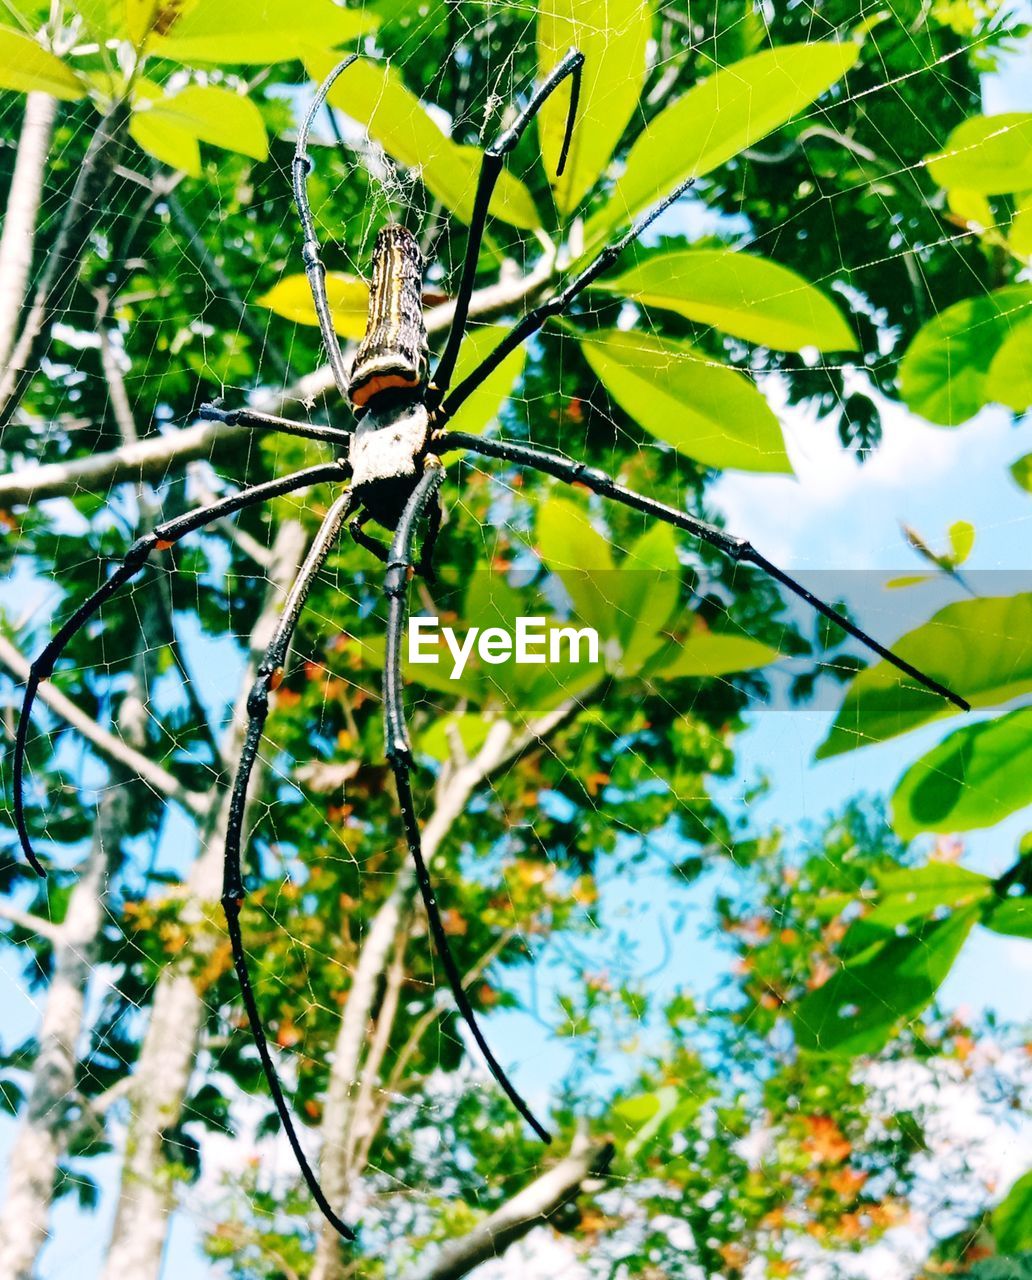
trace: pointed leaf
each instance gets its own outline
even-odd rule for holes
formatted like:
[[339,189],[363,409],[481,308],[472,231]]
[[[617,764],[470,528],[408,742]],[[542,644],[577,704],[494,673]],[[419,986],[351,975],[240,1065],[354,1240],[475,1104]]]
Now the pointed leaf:
[[710,466],[764,472],[791,472],[780,426],[764,398],[745,375],[713,361],[688,344],[641,333],[610,330],[581,336],[581,348],[588,362],[615,401],[645,429],[680,452]]
[[657,667],[656,672],[665,679],[690,678],[712,678],[762,668],[779,660],[782,655],[776,650],[747,636],[731,633],[712,632],[697,628],[684,642],[671,661]]
[[1001,346],[1032,311],[1032,284],[1016,284],[962,301],[947,308],[918,331],[900,364],[900,386],[903,399],[911,410],[937,425],[954,426],[967,421],[993,398],[987,384],[990,367]]
[[263,160],[268,156],[268,139],[263,120],[257,107],[249,98],[230,90],[215,86],[189,85],[172,97],[152,97],[142,94],[134,106],[140,116],[148,115],[162,124],[185,131],[201,142]]
[[890,871],[877,876],[878,901],[874,909],[861,918],[865,928],[878,927],[891,930],[912,920],[930,916],[939,909],[972,906],[992,896],[994,887],[989,877],[950,863],[930,862],[921,867]]
[[952,913],[947,919],[930,921],[909,934],[866,949],[841,967],[827,982],[804,997],[795,1007],[792,1020],[798,1047],[818,1053],[852,1055],[874,1053],[884,1047],[899,1020],[914,1018],[926,1007],[949,972],[979,913],[974,907]]
[[681,575],[675,531],[669,525],[657,523],[632,544],[619,566],[622,611],[619,632],[622,649],[620,668],[624,674],[636,674],[666,641],[664,630],[679,600]]
[[1008,244],[1013,252],[1023,257],[1032,257],[1032,193],[1027,193],[1016,201],[1016,206],[1008,237]]
[[44,49],[31,37],[22,32],[0,25],[0,88],[24,92],[41,91],[63,100],[76,100],[85,96],[85,87],[69,66],[54,54]]
[[162,0],[158,15],[160,35],[152,35],[148,47],[151,52],[190,65],[217,63],[221,65],[270,64],[300,58],[313,49],[331,49],[374,29],[379,19],[366,8],[347,9],[328,0],[255,0],[245,4],[237,0],[206,0],[188,7]]
[[970,555],[974,545],[976,534],[975,526],[970,522],[961,520],[953,523],[950,527],[948,533],[951,549],[951,558],[954,566],[959,566],[966,562]]
[[608,204],[590,219],[585,236],[590,247],[596,245],[689,177],[710,172],[791,119],[838,81],[857,60],[859,45],[822,42],[788,45],[758,53],[720,70],[665,109],[648,124],[628,154],[625,170]]
[[547,100],[537,119],[541,151],[559,212],[566,215],[575,209],[601,176],[635,109],[645,77],[647,45],[651,35],[653,6],[638,0],[542,0],[538,7],[538,75],[542,81],[572,47],[584,54],[581,92],[567,164],[561,178],[556,175],[567,119],[570,97],[570,80]]
[[959,187],[971,192],[987,195],[1022,191],[1032,186],[1032,112],[973,117],[964,121],[951,132],[942,152],[929,158],[927,163],[930,174],[939,185],[949,188]]
[[910,839],[922,832],[958,832],[993,826],[1012,812],[1032,802],[1032,708],[1025,707],[999,718],[965,726],[949,735],[908,770],[897,785],[892,801],[893,825],[902,839]]
[[1032,1169],[1015,1183],[1006,1197],[993,1212],[991,1220],[993,1232],[998,1250],[1002,1253],[1009,1254],[1032,1249]]
[[[443,133],[440,127],[389,64],[358,60],[340,77],[329,94],[329,102],[364,127],[392,158],[417,171],[426,188],[459,218],[467,224],[472,214],[480,156],[476,148],[457,145]],[[491,214],[521,228],[532,229],[541,223],[529,193],[514,175],[508,173],[497,189],[489,207]],[[334,55],[312,55],[306,58],[306,65],[316,81],[322,81],[338,60]]]
[[181,170],[190,176],[198,178],[201,174],[201,161],[199,145],[196,136],[189,130],[154,111],[139,113],[134,111],[130,119],[129,134],[145,152],[175,170]]
[[828,297],[794,272],[767,259],[745,253],[719,250],[686,250],[653,254],[616,278],[600,283],[596,288],[640,302],[643,306],[662,308],[758,344],[778,350],[797,351],[810,345],[822,350],[856,350],[856,341],[840,311]]
[[1019,485],[1027,491],[1032,492],[1032,452],[1016,460],[1009,469],[1012,476]]
[[[367,322],[369,291],[367,283],[359,278],[339,272],[326,272],[326,289],[332,313],[335,331],[342,336],[357,340],[364,336]],[[289,320],[306,325],[317,326],[318,321],[308,280],[302,272],[285,277],[257,299],[258,304]]]
[[611,599],[617,576],[609,542],[593,526],[587,514],[576,502],[563,498],[554,497],[546,500],[539,509],[536,525],[536,551],[547,567],[559,577],[573,604],[577,624],[595,627],[603,640],[615,636],[618,631],[619,602]]
[[[968,699],[975,708],[996,706],[1032,689],[1032,593],[1006,597],[987,597],[960,601],[943,608],[926,623],[900,638],[890,647],[910,663]],[[961,714],[958,709],[882,660],[860,672],[848,689],[830,733],[817,750],[818,760],[897,736],[932,721]]]

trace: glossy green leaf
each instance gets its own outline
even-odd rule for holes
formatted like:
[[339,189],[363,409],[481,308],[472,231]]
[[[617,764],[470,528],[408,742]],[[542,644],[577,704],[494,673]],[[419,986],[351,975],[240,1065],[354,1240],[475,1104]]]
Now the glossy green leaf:
[[970,555],[975,543],[976,531],[974,525],[968,521],[961,520],[953,523],[948,530],[948,534],[951,550],[951,557],[953,565],[958,567],[966,562]]
[[893,826],[904,840],[923,832],[960,832],[992,826],[1016,810],[1032,802],[1032,708],[1025,707],[997,719],[964,726],[945,738],[908,770],[898,784],[892,799]]
[[147,115],[174,128],[184,130],[201,142],[263,160],[268,156],[268,138],[260,112],[254,102],[239,93],[217,86],[189,85],[172,97],[151,97],[143,94],[134,105],[135,113],[141,116]]
[[[461,406],[449,422],[449,430],[478,434],[498,417],[499,412],[521,378],[526,359],[526,347],[522,345],[509,354]],[[492,325],[468,329],[462,344],[452,384],[457,385],[481,363],[507,333],[506,326]]]
[[911,410],[938,425],[953,426],[967,421],[992,399],[987,385],[989,370],[998,351],[1012,332],[1032,314],[1032,284],[1011,285],[952,305],[924,325],[917,333],[900,364],[900,386],[903,399]]
[[[463,222],[468,222],[472,214],[480,156],[476,148],[456,145],[443,131],[390,65],[361,59],[348,68],[330,91],[329,101],[363,126],[393,159],[419,172],[420,178],[430,192]],[[541,223],[529,192],[515,176],[506,173],[492,199],[489,212],[517,227],[532,229]],[[310,55],[305,62],[314,78],[321,81],[337,62],[333,55]]]
[[990,400],[1007,406],[1017,412],[1023,412],[1032,406],[1032,315],[1011,331],[997,351],[989,368],[986,386],[986,395]]
[[916,574],[912,575],[905,575],[888,580],[885,584],[886,589],[901,589],[925,583],[933,580],[933,575],[929,574]]
[[536,550],[547,567],[559,577],[572,603],[578,624],[594,627],[604,640],[618,634],[617,613],[620,605],[611,598],[617,581],[615,566],[609,542],[592,524],[587,514],[577,503],[565,498],[551,497],[539,507],[536,525]]
[[[339,272],[326,272],[326,289],[332,313],[335,331],[342,336],[356,340],[364,336],[367,322],[369,291],[367,283],[359,278]],[[306,325],[317,326],[318,321],[307,277],[302,272],[286,276],[256,300],[258,304],[289,320]]]
[[1009,469],[1012,476],[1019,485],[1027,491],[1032,492],[1032,452],[1016,460]]
[[373,12],[363,7],[347,9],[328,0],[306,0],[302,5],[293,0],[256,0],[245,4],[238,0],[201,0],[196,5],[179,7],[176,19],[164,25],[161,34],[150,37],[148,51],[191,65],[216,63],[221,65],[272,64],[303,57],[314,49],[331,49],[375,29],[378,20]]
[[737,337],[778,350],[797,351],[809,345],[825,351],[856,350],[856,341],[839,309],[828,297],[797,274],[765,258],[729,250],[684,250],[652,254],[618,277],[602,282],[595,288],[636,301],[645,306],[669,310]]
[[981,194],[961,188],[952,188],[947,194],[947,203],[951,212],[979,234],[995,226],[996,219],[989,201]]
[[629,152],[624,171],[609,202],[587,223],[586,240],[590,247],[607,238],[614,229],[630,221],[690,176],[700,176],[718,167],[797,115],[840,79],[855,62],[859,54],[859,45],[815,41],[766,50],[718,71],[659,113],[646,127]]
[[982,922],[985,927],[1000,934],[1025,938],[1032,938],[1032,896],[1026,895],[1022,897],[1007,898],[1000,902],[983,916]]
[[1032,186],[1032,112],[971,117],[952,131],[941,153],[928,158],[929,173],[939,185],[949,188],[959,187],[971,192],[987,195],[1022,191]]
[[993,1212],[991,1220],[993,1233],[998,1250],[1002,1253],[1016,1253],[1032,1249],[1032,1169],[1015,1182],[1008,1194]]
[[587,361],[615,401],[647,431],[684,454],[712,467],[782,473],[791,472],[779,422],[749,377],[712,360],[688,344],[636,332],[609,330],[581,336],[581,347]]
[[652,1092],[621,1101],[613,1109],[613,1116],[625,1125],[633,1134],[627,1142],[625,1148],[626,1157],[631,1158],[649,1144],[684,1105],[681,1090],[673,1085],[665,1085]]
[[821,986],[807,994],[794,1008],[792,1020],[798,1047],[818,1053],[853,1055],[875,1053],[885,1045],[900,1020],[914,1018],[928,1005],[948,973],[978,916],[977,910],[969,907],[941,920],[928,921],[910,933],[867,948],[847,962]]
[[1008,244],[1013,252],[1024,257],[1032,257],[1032,193],[1027,193],[1016,201],[1014,214],[1008,236]]
[[681,571],[675,532],[669,525],[656,523],[631,545],[618,570],[622,586],[619,634],[622,650],[620,669],[625,674],[637,673],[668,642],[663,630],[676,608],[680,594]]
[[878,902],[876,906],[861,919],[866,928],[893,929],[899,925],[931,915],[939,909],[973,906],[993,895],[992,880],[984,875],[950,863],[932,862],[920,867],[896,870],[880,875],[877,881]]
[[584,54],[581,89],[570,152],[563,176],[556,176],[570,102],[570,80],[546,101],[537,119],[542,154],[558,208],[563,215],[573,211],[601,176],[637,105],[645,75],[647,46],[652,30],[653,6],[640,0],[542,0],[538,7],[538,73],[542,81],[572,47]]
[[75,100],[84,97],[85,87],[69,66],[54,54],[42,48],[31,36],[4,26],[0,26],[0,88],[24,92],[41,91],[63,100]]
[[713,678],[761,668],[778,661],[782,655],[776,650],[747,636],[731,633],[711,632],[699,628],[686,639],[672,660],[656,669],[666,679],[685,678]]
[[[893,651],[964,697],[975,707],[994,707],[1032,689],[1032,593],[1012,596],[966,599],[945,607],[924,624],[892,643]],[[860,672],[847,691],[831,731],[816,753],[819,760],[900,735],[931,721],[961,714],[956,707],[904,675],[884,659]]]

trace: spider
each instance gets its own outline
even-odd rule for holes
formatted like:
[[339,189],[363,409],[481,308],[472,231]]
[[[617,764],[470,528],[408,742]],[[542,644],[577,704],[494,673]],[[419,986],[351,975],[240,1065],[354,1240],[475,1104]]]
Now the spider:
[[[447,422],[506,356],[553,317],[561,315],[695,180],[683,180],[555,293],[521,317],[486,358],[454,388],[450,385],[464,335],[490,200],[506,157],[550,95],[569,77],[570,101],[557,171],[563,173],[576,119],[584,57],[572,48],[483,155],[450,332],[431,376],[421,295],[422,258],[414,235],[399,225],[384,226],[374,243],[367,329],[349,370],[333,327],[320,246],[307,192],[309,131],[332,86],[359,55],[345,57],[324,80],[298,130],[291,183],[304,237],[301,253],[336,389],[354,413],[354,430],[303,424],[257,411],[202,405],[202,418],[312,438],[337,446],[337,459],[256,485],[164,523],[135,541],[111,576],[67,619],[31,666],[16,736],[14,760],[14,813],[21,846],[34,871],[46,875],[27,834],[22,789],[28,726],[39,683],[49,677],[68,642],[116,591],[140,571],[152,552],[170,549],[182,537],[246,507],[325,481],[346,486],[330,506],[289,593],[276,632],[258,666],[247,706],[248,724],[232,791],[226,839],[222,902],[243,1001],[268,1086],[300,1170],[321,1212],[344,1238],[355,1235],[330,1206],[300,1144],[259,1016],[238,921],[244,898],[241,845],[247,791],[266,719],[310,585],[344,530],[386,563],[383,588],[388,604],[383,690],[386,756],[395,779],[405,833],[432,936],[456,1004],[495,1079],[540,1139],[551,1141],[488,1046],[468,999],[446,935],[423,854],[410,781],[413,755],[406,724],[401,673],[402,640],[407,619],[409,578],[416,572],[429,578],[441,519],[442,455],[460,450],[538,471],[568,484],[576,483],[711,544],[735,561],[751,563],[924,687],[967,710],[970,704],[859,629],[848,618],[762,556],[749,542],[646,495],[636,493],[587,463],[523,443],[447,431]],[[364,531],[370,519],[392,534],[389,550]],[[417,556],[415,540],[424,517],[427,528]]]

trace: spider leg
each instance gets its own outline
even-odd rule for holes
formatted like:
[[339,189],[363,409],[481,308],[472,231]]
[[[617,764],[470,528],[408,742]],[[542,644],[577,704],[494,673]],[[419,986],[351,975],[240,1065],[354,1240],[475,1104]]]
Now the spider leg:
[[557,177],[564,171],[577,111],[584,57],[577,49],[571,49],[537,90],[512,125],[485,150],[481,163],[463,266],[455,303],[455,310],[446,345],[430,382],[440,399],[448,391],[464,333],[490,201],[507,154],[514,149],[527,126],[548,98],[568,76],[572,76],[571,93],[565,133],[557,169]]
[[307,190],[307,177],[313,166],[307,150],[309,133],[312,122],[325,103],[328,93],[337,79],[358,57],[353,53],[336,65],[320,87],[298,130],[295,153],[292,163],[292,182],[295,200],[304,235],[302,257],[317,316],[324,345],[337,389],[342,398],[347,402],[349,376],[334,326],[325,284],[326,270],[321,258],[321,251]]
[[369,520],[371,516],[368,510],[364,509],[349,523],[348,529],[354,541],[369,551],[382,563],[387,564],[389,560],[389,550],[383,543],[365,531],[364,526]]
[[31,664],[15,739],[13,763],[13,811],[20,844],[28,862],[39,876],[45,877],[46,872],[33,850],[25,819],[23,789],[24,764],[29,724],[39,685],[52,674],[55,665],[69,642],[119,589],[139,573],[153,551],[167,549],[184,536],[239,510],[322,481],[339,481],[347,476],[348,470],[340,461],[311,467],[278,479],[246,488],[215,503],[198,509],[161,524],[132,544],[119,566],[92,595],[75,610]]
[[268,712],[270,692],[278,686],[291,640],[311,585],[337,539],[353,501],[351,492],[345,492],[331,505],[291,589],[273,637],[260,662],[248,700],[248,726],[231,794],[225,841],[225,856],[222,900],[236,971],[249,1023],[271,1095],[301,1173],[313,1197],[325,1217],[342,1237],[353,1241],[354,1233],[331,1208],[301,1145],[270,1051],[253,991],[239,922],[240,910],[245,896],[241,868],[241,843],[248,788]]
[[930,690],[965,711],[970,710],[970,703],[883,645],[854,624],[838,610],[815,595],[757,551],[747,540],[733,536],[711,524],[622,486],[602,471],[533,447],[514,442],[490,440],[464,433],[447,433],[434,439],[433,447],[439,452],[461,449],[530,467],[568,483],[581,483],[593,491],[690,533],[716,547],[736,562],[752,563],[882,658]]
[[337,428],[311,424],[300,423],[274,415],[264,413],[244,407],[226,410],[217,402],[202,404],[197,411],[197,416],[204,420],[220,421],[230,426],[237,425],[269,430],[335,444],[345,449],[349,448],[352,440],[351,433]]
[[443,510],[439,491],[435,491],[430,501],[428,517],[428,527],[415,568],[416,574],[431,584],[437,581],[433,562],[435,550],[441,527]]
[[632,243],[668,208],[696,183],[692,175],[683,181],[656,205],[638,218],[624,235],[606,247],[560,291],[524,315],[490,353],[446,398],[435,414],[435,425],[441,427],[450,419],[461,405],[510,353],[541,328],[549,319],[563,314],[577,297],[618,259],[623,250]]
[[428,502],[435,498],[444,473],[435,456],[427,458],[427,469],[407,503],[394,535],[384,587],[389,603],[384,679],[385,738],[387,758],[394,774],[407,840],[434,943],[456,1003],[492,1074],[520,1114],[544,1143],[550,1142],[550,1135],[537,1121],[488,1046],[463,987],[461,972],[454,958],[440,916],[436,896],[422,852],[420,830],[410,785],[412,753],[406,725],[401,674],[401,658],[407,611],[408,582],[413,563],[416,526]]

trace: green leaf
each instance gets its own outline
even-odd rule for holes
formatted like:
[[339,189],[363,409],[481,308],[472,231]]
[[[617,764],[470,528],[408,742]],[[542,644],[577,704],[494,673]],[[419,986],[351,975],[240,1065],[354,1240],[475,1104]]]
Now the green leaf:
[[675,533],[671,526],[657,523],[631,545],[618,570],[621,589],[621,608],[619,634],[622,650],[620,669],[625,674],[638,673],[656,651],[665,645],[666,639],[662,629],[671,617],[677,605],[680,593],[681,570]]
[[[945,607],[926,623],[903,636],[892,647],[896,653],[963,696],[976,707],[996,706],[1032,689],[1032,593],[964,600]],[[860,672],[850,685],[830,733],[818,749],[818,760],[903,734],[931,721],[959,714],[958,708],[906,677],[884,659]]]
[[947,193],[947,204],[952,213],[970,226],[978,235],[996,226],[996,219],[989,201],[983,195],[961,188],[954,188]]
[[85,87],[69,66],[54,54],[44,49],[31,37],[22,32],[0,25],[0,88],[24,92],[41,91],[63,100],[76,100],[85,96]]
[[900,1019],[913,1019],[926,1007],[949,972],[979,913],[970,907],[941,920],[928,921],[911,933],[867,948],[842,966],[827,982],[804,997],[794,1008],[792,1020],[797,1043],[802,1050],[847,1056],[875,1053],[887,1043]]
[[885,584],[886,589],[899,589],[906,588],[933,580],[933,575],[927,574],[917,574],[913,575],[905,575],[888,580]]
[[222,65],[271,64],[301,58],[315,49],[331,49],[375,29],[378,19],[366,8],[347,9],[328,0],[258,0],[245,4],[237,0],[203,0],[191,7],[166,5],[171,20],[164,24],[161,36],[152,36],[147,47],[152,52],[189,65],[214,63]]
[[1016,460],[1009,469],[1012,476],[1019,485],[1027,491],[1032,492],[1032,452]]
[[577,622],[595,628],[603,639],[618,635],[618,609],[611,598],[616,572],[609,542],[594,527],[585,511],[576,503],[566,498],[552,497],[541,503],[536,520],[536,549],[540,558],[560,579],[573,605]]
[[652,4],[636,0],[540,0],[537,33],[539,78],[544,79],[572,47],[584,53],[581,91],[568,160],[562,177],[556,176],[570,102],[570,79],[546,101],[537,119],[541,150],[558,209],[563,215],[571,213],[598,181],[637,105],[646,70],[646,57],[653,16]]
[[1003,935],[1027,938],[1032,938],[1032,897],[1027,896],[1008,898],[1003,900],[984,915],[982,922],[985,927]]
[[620,276],[597,284],[595,288],[637,301],[643,305],[669,310],[743,339],[778,350],[797,351],[810,345],[822,350],[856,350],[856,340],[837,307],[825,295],[794,272],[767,259],[731,250],[685,250],[652,254]]
[[991,1219],[993,1232],[998,1249],[1003,1253],[1017,1253],[1032,1249],[1032,1169],[1015,1183],[1006,1197],[994,1210]]
[[585,240],[590,247],[608,238],[614,229],[627,223],[691,175],[697,177],[715,169],[798,114],[844,75],[860,55],[858,45],[827,42],[808,42],[767,50],[721,69],[664,110],[648,123],[628,154],[625,169],[608,204],[588,221]]
[[227,150],[247,155],[259,160],[268,158],[268,139],[263,120],[257,107],[249,98],[233,91],[215,86],[189,85],[172,97],[151,96],[149,89],[140,94],[134,105],[134,114],[142,118],[146,116],[174,130],[179,130],[202,142]]
[[699,1105],[697,1101],[684,1098],[680,1089],[674,1085],[665,1085],[654,1091],[623,1100],[613,1107],[613,1115],[634,1134],[625,1145],[625,1156],[632,1158],[652,1141],[664,1126],[676,1121],[677,1117],[687,1118]]
[[974,525],[970,522],[961,520],[953,523],[949,528],[948,533],[951,549],[951,562],[957,568],[968,560],[974,545],[976,532]]
[[749,637],[732,633],[712,632],[697,628],[685,641],[671,661],[654,669],[666,679],[687,678],[712,678],[762,668],[779,660],[782,655],[776,650]]
[[912,920],[929,916],[939,909],[972,906],[993,895],[993,884],[989,877],[956,865],[932,861],[921,867],[890,871],[877,877],[878,901],[876,906],[861,919],[866,928],[893,929]]
[[1032,316],[1016,327],[1002,343],[996,353],[989,368],[986,386],[987,399],[1007,406],[1017,412],[1023,412],[1032,406]]
[[900,386],[903,399],[911,410],[937,425],[954,426],[967,421],[992,399],[987,386],[990,367],[997,352],[1015,328],[1027,318],[1032,304],[1032,283],[1013,285],[954,304],[927,323],[916,334],[900,364]]
[[[339,272],[326,272],[326,289],[331,309],[335,331],[342,336],[357,340],[364,336],[367,322],[369,291],[368,284],[359,278]],[[289,320],[306,325],[316,326],[318,321],[307,277],[302,272],[286,276],[256,300],[258,304]]]
[[[509,354],[461,406],[449,423],[449,430],[479,434],[488,425],[494,421],[522,375],[526,359],[526,345],[521,345]],[[461,346],[452,385],[457,384],[487,357],[508,331],[506,326],[486,326],[468,330]]]
[[907,840],[922,832],[956,832],[991,827],[1008,815],[1032,801],[1032,708],[1024,707],[1002,717],[962,727],[950,735],[906,771],[897,786],[892,800],[893,824],[898,834]]
[[712,467],[782,473],[791,472],[779,422],[751,381],[745,375],[713,361],[688,344],[637,332],[603,330],[580,336],[581,347],[587,361],[615,401],[648,432],[684,454]]
[[1008,236],[1008,244],[1013,252],[1023,257],[1032,257],[1032,193],[1027,193],[1017,201]]
[[[449,139],[389,64],[358,60],[337,80],[329,95],[329,101],[362,126],[397,161],[417,171],[426,188],[462,221],[468,223],[472,213],[481,154],[476,148],[457,145]],[[520,228],[533,229],[541,223],[529,192],[512,174],[506,174],[491,200],[490,213]],[[304,59],[311,75],[321,82],[336,63],[334,55],[312,55]]]
[[976,116],[964,121],[951,132],[942,152],[929,158],[927,163],[930,174],[939,185],[948,188],[959,187],[971,192],[987,195],[1022,191],[1032,186],[1032,113],[1008,113],[992,116]]
[[145,152],[173,169],[182,171],[192,177],[199,177],[201,173],[200,149],[196,136],[189,130],[172,122],[158,113],[149,111],[144,113],[134,112],[130,119],[129,134]]

